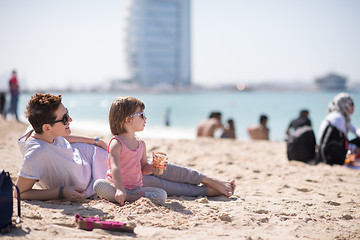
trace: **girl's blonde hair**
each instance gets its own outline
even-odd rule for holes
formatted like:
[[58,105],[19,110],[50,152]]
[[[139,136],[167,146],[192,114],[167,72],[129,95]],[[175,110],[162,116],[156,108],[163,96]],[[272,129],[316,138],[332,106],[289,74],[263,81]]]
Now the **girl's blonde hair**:
[[119,97],[114,100],[110,108],[109,115],[109,119],[110,129],[113,135],[117,135],[119,134],[126,133],[127,132],[124,126],[126,119],[126,118],[135,113],[136,109],[140,107],[140,111],[142,111],[146,108],[143,102],[133,97],[128,96],[126,97]]

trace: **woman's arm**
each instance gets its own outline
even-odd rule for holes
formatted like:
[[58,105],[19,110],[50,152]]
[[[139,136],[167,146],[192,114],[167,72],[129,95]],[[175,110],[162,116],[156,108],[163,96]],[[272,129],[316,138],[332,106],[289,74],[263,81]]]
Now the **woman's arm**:
[[[34,184],[37,180],[29,178],[27,178],[19,176],[18,181],[17,179],[16,185],[19,189],[21,196],[22,199],[31,200],[43,200],[41,201],[48,200],[59,199],[59,196],[60,188],[48,189],[33,189]],[[84,189],[78,187],[72,186],[67,186],[63,188],[63,197],[71,201],[78,201],[83,199],[85,195],[85,193]],[[14,197],[18,197],[15,191],[14,193]]]
[[[18,186],[21,196],[22,199],[31,200],[46,200],[57,199],[58,195],[59,189],[54,189],[46,190],[42,190],[32,189],[37,180],[28,178],[26,178],[19,176],[16,183],[16,186]],[[14,192],[14,197],[18,196]]]
[[145,141],[140,141],[141,144],[143,144],[143,155],[141,160],[141,164],[142,170],[143,175],[149,175],[153,173],[152,165],[148,163],[147,157],[146,154],[146,146],[144,142]]
[[71,136],[66,136],[65,139],[70,143],[85,143],[93,145],[98,146],[106,150],[107,152],[107,144],[103,141],[97,138],[91,138],[87,137],[77,136],[69,135]]
[[[22,199],[29,200],[50,200],[59,199],[59,194],[60,188],[50,189],[33,189],[33,185],[35,184],[37,180],[23,177],[19,176],[16,183],[16,186],[18,186],[21,196]],[[63,188],[63,194],[64,198],[65,198],[72,201],[76,201],[80,200],[85,196],[85,192],[84,189],[73,186],[67,186]],[[18,197],[15,191],[14,193],[14,197]]]

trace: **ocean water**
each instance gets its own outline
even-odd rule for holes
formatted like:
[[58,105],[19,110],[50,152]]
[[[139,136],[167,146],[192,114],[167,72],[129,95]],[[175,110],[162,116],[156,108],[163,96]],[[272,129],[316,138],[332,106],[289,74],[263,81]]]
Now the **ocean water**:
[[[285,131],[291,120],[297,117],[301,109],[306,108],[310,111],[310,116],[316,136],[321,122],[326,113],[328,103],[339,92],[329,91],[300,92],[294,91],[215,91],[209,92],[167,93],[142,93],[138,92],[94,93],[50,92],[54,94],[62,94],[64,104],[68,109],[73,120],[71,127],[86,130],[94,130],[110,134],[108,123],[108,111],[113,100],[119,96],[133,96],[145,102],[147,123],[144,131],[137,135],[141,137],[176,139],[196,139],[196,128],[200,121],[208,116],[211,111],[221,111],[224,125],[229,118],[234,119],[237,138],[243,140],[248,140],[247,127],[258,123],[260,114],[265,114],[269,117],[268,124],[270,131],[270,140],[283,141]],[[34,93],[21,93],[18,109],[21,120],[26,121],[24,114],[26,104]],[[355,111],[352,117],[352,121],[355,125],[360,126],[360,110],[356,108],[360,102],[360,92],[349,92],[354,97]],[[170,108],[170,127],[165,127],[165,112]],[[220,136],[220,130],[215,135]]]

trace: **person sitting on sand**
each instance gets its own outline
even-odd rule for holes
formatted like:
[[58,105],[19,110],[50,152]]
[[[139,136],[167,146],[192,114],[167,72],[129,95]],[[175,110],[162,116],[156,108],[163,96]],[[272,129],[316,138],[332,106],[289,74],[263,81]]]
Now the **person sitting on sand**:
[[306,109],[304,109],[300,111],[299,117],[291,121],[286,131],[286,134],[289,135],[292,130],[295,130],[303,126],[312,126],[311,121],[308,116],[309,115],[309,111]]
[[[72,120],[67,110],[61,101],[61,95],[56,96],[51,94],[34,94],[26,107],[26,116],[31,125],[18,140],[19,148],[24,157],[16,184],[20,190],[22,199],[35,200],[66,199],[72,201],[78,201],[94,195],[93,184],[96,180],[104,178],[108,168],[107,164],[108,156],[106,143],[100,139],[76,136],[71,136],[70,124]],[[143,175],[143,187],[157,187],[165,190],[168,196],[176,195],[189,196],[210,196],[225,195],[229,197],[233,194],[235,187],[235,181],[228,182],[205,176],[199,172],[177,165],[169,163],[163,175],[159,176],[149,175]],[[187,183],[182,182],[187,175],[192,180]],[[35,183],[38,187],[34,188]]]
[[225,128],[224,129],[223,134],[222,132],[221,138],[230,138],[234,139],[236,138],[234,122],[233,119],[228,119],[227,124],[228,122],[228,126]]
[[252,140],[269,140],[269,129],[267,126],[268,117],[266,115],[262,114],[260,117],[259,121],[259,125],[251,127],[248,128],[248,132]]
[[167,193],[163,189],[151,187],[143,187],[142,176],[145,175],[153,174],[153,169],[151,164],[149,164],[146,155],[146,147],[145,142],[139,139],[135,136],[135,132],[143,131],[147,120],[144,111],[145,107],[144,103],[137,99],[132,97],[118,97],[111,105],[109,116],[109,122],[111,131],[114,136],[110,141],[109,146],[109,157],[108,164],[109,168],[106,175],[106,179],[98,179],[94,184],[94,191],[101,197],[113,202],[117,202],[123,205],[125,201],[134,201],[141,197],[145,197],[165,204]]
[[206,119],[200,122],[200,123],[197,130],[197,137],[214,137],[214,134],[217,129],[223,129],[223,124],[222,126],[221,120],[222,114],[219,112],[211,112],[208,119]]
[[[338,93],[329,104],[327,114],[320,125],[318,136],[318,141],[319,145],[318,150],[318,162],[324,162],[331,165],[336,164],[340,165],[344,164],[347,151],[349,150],[357,155],[359,153],[360,141],[360,128],[358,128],[351,123],[350,117],[354,112],[354,102],[352,96],[347,93]],[[349,141],[347,136],[350,131],[357,136],[354,140]]]

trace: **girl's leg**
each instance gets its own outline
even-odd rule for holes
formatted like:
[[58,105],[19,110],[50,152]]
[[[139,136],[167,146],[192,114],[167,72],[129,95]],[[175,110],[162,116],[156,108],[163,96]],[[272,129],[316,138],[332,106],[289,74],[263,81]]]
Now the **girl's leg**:
[[193,197],[200,196],[205,196],[208,194],[208,190],[206,186],[200,186],[192,184],[166,180],[153,175],[144,175],[143,178],[143,186],[146,187],[154,187],[158,188],[163,189],[165,190],[168,196],[189,196]]
[[127,190],[127,193],[135,195],[143,195],[147,198],[152,200],[153,201],[158,202],[162,204],[164,204],[167,198],[167,194],[165,190],[159,188],[153,187],[143,187],[139,188],[130,190]]
[[214,196],[221,195],[221,194],[229,197],[233,195],[236,187],[235,180],[231,180],[230,182],[225,182],[212,178],[211,178],[204,176],[202,183],[208,186],[209,187],[208,196]]
[[[212,178],[205,176],[199,172],[195,170],[171,163],[168,163],[167,168],[162,175],[154,175],[157,179],[150,178],[145,181],[149,181],[146,186],[152,186],[161,188],[167,191],[168,195],[197,196],[211,196],[224,195],[229,196],[233,195],[236,186],[234,180],[230,181],[222,181]],[[199,185],[200,183],[205,184],[209,189],[205,187],[193,186],[194,185]],[[189,183],[193,185],[188,186],[189,184],[184,185],[179,183]],[[174,185],[168,182],[178,183]],[[163,180],[168,180],[168,181],[161,181]],[[155,184],[157,185],[150,185]]]
[[[105,179],[99,179],[95,181],[94,186],[94,192],[100,197],[107,200],[112,202],[116,202],[115,196],[116,190],[116,188],[114,184],[110,182]],[[126,195],[127,193],[126,201],[135,201],[141,197],[146,197],[146,195],[143,191],[142,193],[138,191],[126,189]],[[160,189],[161,190],[165,193],[166,196],[166,193],[164,190]],[[165,199],[166,201],[166,197],[165,195]]]
[[115,197],[116,189],[113,183],[111,183],[108,181],[104,179],[100,179],[96,180],[93,187],[95,192],[99,197],[103,198],[112,202],[116,202]]
[[170,181],[174,182],[183,183],[188,183],[196,185],[200,184],[203,179],[204,175],[203,175],[199,172],[195,170],[171,163],[168,163],[166,169],[162,175],[155,175],[156,177]]

